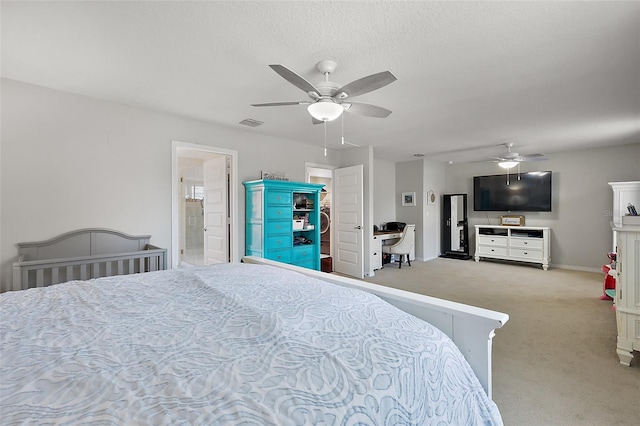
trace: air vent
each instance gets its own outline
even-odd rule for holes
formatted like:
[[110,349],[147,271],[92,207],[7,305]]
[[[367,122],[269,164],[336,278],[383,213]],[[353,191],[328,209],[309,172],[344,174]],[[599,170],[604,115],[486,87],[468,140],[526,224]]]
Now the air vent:
[[412,155],[415,157],[419,157],[417,158],[423,157],[426,155],[419,153],[417,153]]
[[240,122],[239,123],[239,124],[251,127],[257,127],[265,123],[263,122],[252,119],[245,119]]

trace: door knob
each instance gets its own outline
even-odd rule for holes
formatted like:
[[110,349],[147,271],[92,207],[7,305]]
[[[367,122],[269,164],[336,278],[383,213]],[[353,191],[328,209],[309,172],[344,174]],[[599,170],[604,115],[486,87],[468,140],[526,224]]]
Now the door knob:
[[354,228],[354,229],[358,229],[358,230],[362,229],[362,226],[357,226],[355,227]]

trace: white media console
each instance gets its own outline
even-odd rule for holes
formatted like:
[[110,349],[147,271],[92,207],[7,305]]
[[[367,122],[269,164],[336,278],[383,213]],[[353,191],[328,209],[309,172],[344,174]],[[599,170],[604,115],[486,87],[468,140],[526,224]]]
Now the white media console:
[[541,264],[543,269],[547,271],[550,260],[550,227],[512,226],[484,225],[475,225],[475,261],[478,262],[482,258],[489,258]]

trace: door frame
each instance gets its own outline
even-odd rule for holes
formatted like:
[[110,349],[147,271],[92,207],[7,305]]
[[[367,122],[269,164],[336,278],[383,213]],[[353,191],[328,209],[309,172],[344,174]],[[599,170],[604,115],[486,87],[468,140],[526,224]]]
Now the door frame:
[[[333,221],[334,210],[333,181],[333,172],[338,167],[324,164],[305,162],[305,181],[310,184],[312,177],[316,177],[328,179],[331,181],[330,186],[328,189],[330,198],[329,200],[331,207],[329,218],[331,224]],[[331,226],[329,232],[330,246],[329,250],[330,252],[329,256],[334,256],[334,230]]]
[[188,151],[195,151],[214,154],[225,155],[230,157],[230,169],[229,174],[230,178],[229,191],[229,211],[230,231],[229,242],[231,257],[231,262],[237,263],[241,260],[240,251],[238,222],[238,151],[229,149],[172,140],[171,149],[171,165],[172,169],[171,178],[171,201],[172,207],[171,222],[172,226],[171,237],[171,268],[178,267],[180,257],[179,254],[180,249],[179,244],[179,200],[180,194],[178,162],[181,152]]

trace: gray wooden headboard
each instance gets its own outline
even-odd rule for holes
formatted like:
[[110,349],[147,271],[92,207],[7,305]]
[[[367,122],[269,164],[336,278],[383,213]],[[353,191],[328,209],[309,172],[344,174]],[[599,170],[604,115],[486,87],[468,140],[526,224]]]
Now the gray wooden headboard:
[[86,279],[153,271],[166,269],[166,250],[149,244],[151,235],[134,236],[110,229],[98,228],[88,228],[69,232],[45,241],[18,243],[19,260],[13,264],[13,291],[33,287],[41,287],[77,279]]

